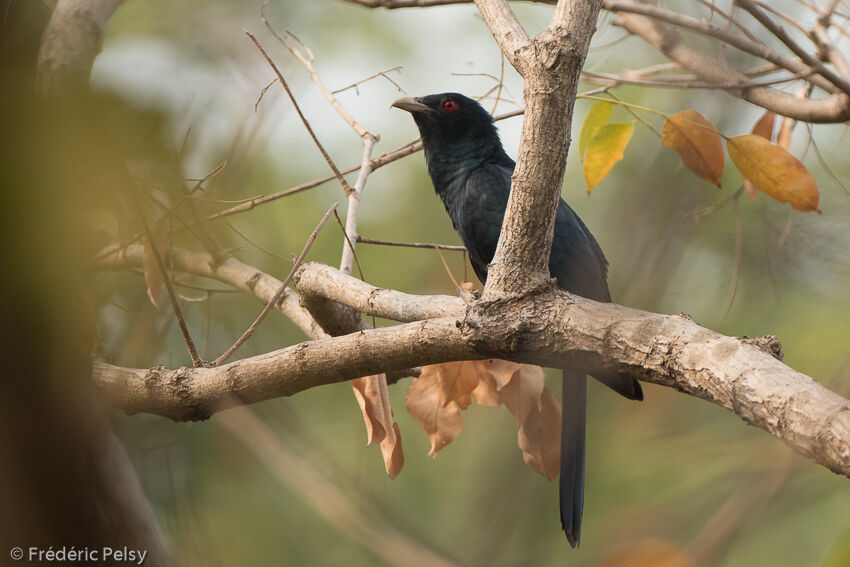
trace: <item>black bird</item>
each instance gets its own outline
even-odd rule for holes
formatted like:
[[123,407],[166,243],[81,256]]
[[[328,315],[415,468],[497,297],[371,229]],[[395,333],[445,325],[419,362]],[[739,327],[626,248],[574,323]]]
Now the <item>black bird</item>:
[[[476,101],[457,93],[445,93],[413,98],[402,98],[393,102],[392,106],[410,112],[421,134],[428,170],[435,189],[467,250],[475,273],[482,282],[486,282],[488,267],[494,256],[508,200],[515,163],[504,151],[491,115]],[[549,263],[550,273],[562,289],[593,300],[607,302],[611,300],[607,284],[607,262],[598,243],[576,213],[561,198],[557,210],[554,237]],[[586,379],[582,372],[564,370],[560,485],[560,509],[562,526],[571,547],[579,545],[583,504],[585,456]],[[643,400],[640,383],[630,378],[612,374],[595,376],[599,381],[629,399]]]

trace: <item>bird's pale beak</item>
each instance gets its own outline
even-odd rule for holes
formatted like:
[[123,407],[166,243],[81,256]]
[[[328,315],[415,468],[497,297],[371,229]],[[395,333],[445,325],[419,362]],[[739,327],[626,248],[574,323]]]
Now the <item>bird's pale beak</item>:
[[391,107],[395,107],[412,113],[418,112],[429,111],[432,109],[414,98],[408,97],[403,97],[392,102]]

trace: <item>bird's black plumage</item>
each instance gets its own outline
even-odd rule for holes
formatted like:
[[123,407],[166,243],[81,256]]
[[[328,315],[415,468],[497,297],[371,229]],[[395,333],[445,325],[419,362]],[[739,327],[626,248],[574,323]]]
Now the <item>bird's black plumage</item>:
[[[507,204],[515,162],[505,153],[492,117],[478,102],[458,93],[444,93],[417,98],[398,99],[392,105],[411,113],[421,133],[428,170],[434,186],[468,252],[474,271],[482,282],[486,282],[488,266],[494,256]],[[562,199],[558,205],[552,249],[549,261],[550,272],[562,289],[598,301],[610,301],[607,279],[607,262],[598,243],[579,217]],[[583,502],[585,445],[586,379],[582,372],[564,370],[560,494],[561,523],[568,540],[573,547],[579,544]],[[641,387],[633,379],[616,375],[602,375],[595,378],[629,399],[642,399]]]

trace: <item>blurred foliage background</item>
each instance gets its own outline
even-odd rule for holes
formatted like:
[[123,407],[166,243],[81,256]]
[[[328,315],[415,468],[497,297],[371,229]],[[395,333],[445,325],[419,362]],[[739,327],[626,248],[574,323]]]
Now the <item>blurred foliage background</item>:
[[[392,525],[411,541],[469,565],[850,566],[850,491],[846,480],[792,453],[779,442],[718,407],[648,384],[644,404],[629,403],[592,383],[589,403],[588,478],[582,548],[571,552],[558,525],[556,487],[521,462],[514,419],[503,408],[470,407],[463,433],[434,460],[427,458],[428,440],[404,408],[407,379],[390,388],[407,461],[398,479],[387,479],[377,447],[364,448],[364,425],[348,384],[325,387],[250,407],[270,429],[265,447],[289,456],[275,465],[233,431],[242,423],[220,414],[203,423],[177,424],[156,416],[113,416],[179,565],[375,565],[382,561],[333,522],[335,501],[306,498],[299,481],[315,466],[363,514],[360,520]],[[778,335],[788,364],[847,396],[850,392],[850,145],[845,126],[796,127],[792,148],[819,181],[822,215],[796,212],[767,198],[741,198],[701,217],[693,212],[729,197],[743,181],[730,163],[721,190],[691,175],[652,132],[639,124],[624,161],[588,197],[575,151],[571,154],[562,193],[597,236],[611,263],[610,285],[616,302],[650,311],[690,314],[701,324],[728,335]],[[281,69],[318,136],[341,168],[360,163],[360,141],[316,89],[302,68],[263,27],[258,2],[129,0],[112,19],[91,76],[97,103],[60,128],[92,130],[73,151],[86,164],[116,157],[91,151],[99,134],[119,143],[127,178],[164,202],[177,203],[194,184],[227,159],[227,166],[195,193],[197,214],[216,212],[229,202],[277,191],[330,173],[278,84],[254,106],[273,73],[242,31],[254,32]],[[314,51],[316,71],[331,89],[343,88],[382,70],[403,66],[387,75],[412,96],[452,90],[479,96],[493,87],[501,69],[500,53],[473,6],[452,6],[422,10],[372,11],[335,0],[269,3],[265,11],[276,30],[289,29]],[[141,367],[190,363],[170,308],[153,309],[140,272],[89,273],[86,282],[98,319],[102,353],[111,363]],[[213,238],[237,258],[281,279],[329,204],[345,199],[338,183],[331,182],[229,218],[206,226]],[[420,153],[373,172],[364,193],[359,229],[365,237],[401,241],[459,243],[441,204],[434,194]],[[263,306],[241,293],[208,292],[191,286],[223,290],[219,284],[183,277],[184,313],[205,357],[214,358],[237,338]],[[368,282],[414,293],[454,293],[452,282],[434,251],[360,245],[357,254]],[[720,92],[617,87],[613,92],[624,100],[667,112],[695,108],[728,135],[748,133],[762,111]],[[387,152],[418,135],[408,115],[388,108],[400,91],[381,77],[337,95],[353,116],[381,139],[375,153]],[[602,17],[586,68],[614,72],[662,62],[662,57]],[[118,199],[99,194],[83,213],[88,228],[125,242],[140,232],[139,216]],[[305,339],[295,325],[272,313],[238,356],[261,354]],[[309,259],[338,265],[342,242],[340,229],[330,222],[310,251]],[[513,6],[530,33],[545,28],[552,8],[519,3]],[[46,7],[34,1],[15,15],[36,34]],[[517,153],[521,117],[499,123],[508,153]],[[521,105],[522,81],[506,67],[504,96]],[[447,251],[446,258],[457,280],[474,279],[460,254]],[[41,161],[69,159],[68,149],[45,145]],[[578,101],[573,139],[591,102]],[[180,233],[172,244],[198,249],[197,240]],[[788,2],[786,7],[806,18],[804,7]],[[675,2],[704,17],[693,2]],[[500,100],[497,113],[517,106]]]

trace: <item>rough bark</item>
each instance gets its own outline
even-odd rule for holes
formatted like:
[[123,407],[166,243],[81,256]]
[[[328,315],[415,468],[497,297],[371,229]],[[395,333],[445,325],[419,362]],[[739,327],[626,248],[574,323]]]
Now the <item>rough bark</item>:
[[[94,379],[113,404],[129,412],[151,412],[177,420],[203,419],[223,408],[293,394],[306,389],[378,372],[443,361],[496,357],[554,367],[615,371],[645,381],[667,386],[725,407],[746,421],[775,435],[804,456],[838,473],[850,476],[850,402],[777,360],[776,340],[727,337],[695,324],[688,316],[655,314],[612,304],[599,303],[565,293],[549,284],[528,295],[473,302],[465,312],[392,327],[376,329],[298,345],[217,368],[182,369],[125,369],[98,362]],[[334,285],[302,286],[302,293],[330,291],[329,296],[350,306],[362,306],[365,313],[383,317],[407,317],[421,308],[423,298],[381,290],[320,264],[307,264],[298,275],[299,282],[319,281],[319,276]],[[451,304],[451,299],[438,296],[436,301]],[[339,291],[350,283],[347,294]]]

